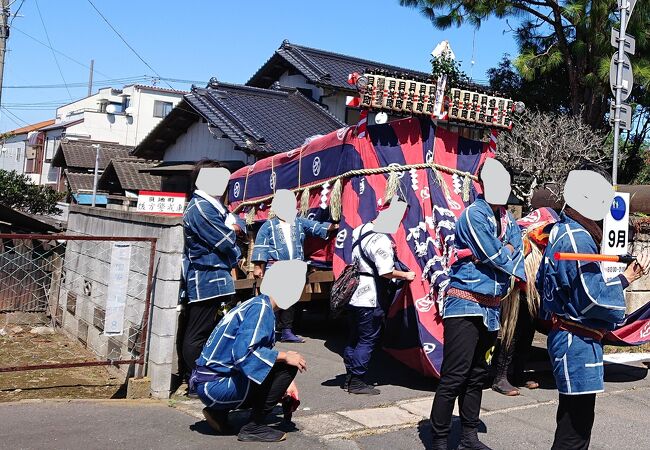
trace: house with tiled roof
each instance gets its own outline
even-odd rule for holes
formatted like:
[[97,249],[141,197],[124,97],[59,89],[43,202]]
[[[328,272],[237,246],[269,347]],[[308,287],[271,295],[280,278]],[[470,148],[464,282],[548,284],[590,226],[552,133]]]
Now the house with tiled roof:
[[[347,82],[349,74],[355,72],[362,73],[367,69],[376,69],[404,74],[416,78],[427,78],[432,74],[365,59],[298,45],[285,40],[275,52],[249,80],[246,84],[253,87],[268,88],[277,83],[284,87],[292,87],[297,89],[309,98],[327,108],[329,112],[343,122],[352,125],[358,123],[359,113],[358,109],[346,107],[346,97],[357,95],[357,90]],[[369,123],[373,123],[374,115],[371,114]]]
[[206,88],[193,88],[151,133],[135,148],[133,155],[141,158],[165,161],[158,167],[149,172],[164,175],[163,189],[185,193],[187,187],[187,175],[195,162],[205,158],[220,161],[235,170],[240,166],[252,163],[258,158],[292,149],[303,144],[306,138],[316,135],[326,134],[344,126],[343,122],[295,88],[281,89],[277,88],[267,89],[224,83],[212,79]]
[[140,171],[154,168],[161,161],[148,161],[130,157],[128,158],[114,158],[110,162],[99,179],[98,184],[98,188],[114,196],[122,196],[133,199],[137,199],[139,191],[161,191],[161,177],[152,175],[149,173]]
[[[66,138],[60,141],[51,161],[52,167],[61,170],[61,174],[58,189],[62,191],[67,190],[77,202],[80,197],[93,191],[95,163],[97,159],[98,175],[102,174],[107,168],[113,159],[133,158],[130,154],[134,147],[121,145],[111,142],[88,140],[74,140]],[[99,145],[99,153],[97,150],[96,145]]]

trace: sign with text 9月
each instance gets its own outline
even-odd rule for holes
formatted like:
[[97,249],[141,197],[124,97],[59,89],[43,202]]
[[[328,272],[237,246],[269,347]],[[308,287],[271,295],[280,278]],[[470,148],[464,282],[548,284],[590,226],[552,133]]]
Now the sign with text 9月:
[[[625,193],[617,192],[609,211],[604,220],[603,225],[603,232],[602,253],[608,255],[624,255],[628,254],[629,229],[629,209],[630,197],[629,193]],[[602,269],[606,281],[622,273],[627,266],[623,263],[602,262]]]

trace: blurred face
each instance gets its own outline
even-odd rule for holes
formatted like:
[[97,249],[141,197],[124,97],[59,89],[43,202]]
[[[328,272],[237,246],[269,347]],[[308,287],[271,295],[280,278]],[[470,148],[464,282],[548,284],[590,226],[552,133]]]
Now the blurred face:
[[403,220],[407,207],[407,203],[401,201],[395,196],[387,209],[380,211],[374,222],[374,231],[381,233],[392,234],[396,233],[402,220]]
[[288,260],[274,263],[265,274],[260,289],[261,292],[273,299],[278,308],[283,309],[287,309],[298,302],[304,289],[307,271],[307,265],[304,261],[298,260]]
[[291,191],[285,190],[278,190],[275,194],[271,206],[271,208],[277,217],[282,220],[288,222],[294,222],[297,215],[296,202],[295,196]]
[[564,193],[564,198],[568,206],[569,206],[586,218],[596,221],[603,220],[607,214],[612,204],[615,195],[615,191],[609,182],[601,175],[593,171],[581,170],[575,170],[570,172],[565,184]]
[[485,200],[491,205],[502,206],[507,204],[511,191],[511,180],[510,175],[503,165],[494,159],[488,158],[484,164],[481,171],[481,178],[484,195]]
[[216,198],[221,198],[225,192],[231,173],[225,168],[202,168],[197,177],[195,184],[198,189]]

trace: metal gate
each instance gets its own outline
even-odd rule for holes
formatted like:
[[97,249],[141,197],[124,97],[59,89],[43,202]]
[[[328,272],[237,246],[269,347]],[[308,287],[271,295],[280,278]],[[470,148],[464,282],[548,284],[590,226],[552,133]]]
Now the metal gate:
[[[138,377],[144,376],[146,369],[151,302],[157,239],[146,237],[16,234],[0,234],[0,342],[6,350],[13,345],[18,351],[3,352],[0,362],[0,373],[45,369],[56,369],[89,366],[116,366],[133,365]],[[62,352],[54,351],[44,355],[39,353],[39,335],[42,331],[46,334],[57,333],[74,342],[67,351],[65,344],[59,346]],[[26,323],[31,327],[32,338],[23,327]]]

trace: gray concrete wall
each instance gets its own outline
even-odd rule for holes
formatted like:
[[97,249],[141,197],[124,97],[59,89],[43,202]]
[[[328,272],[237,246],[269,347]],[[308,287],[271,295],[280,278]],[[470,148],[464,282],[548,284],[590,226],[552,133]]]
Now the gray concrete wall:
[[[170,394],[170,385],[173,373],[177,372],[177,362],[175,341],[178,319],[177,305],[181,271],[181,258],[183,247],[183,232],[180,217],[152,216],[134,212],[77,206],[71,206],[69,216],[67,233],[94,236],[157,237],[158,241],[155,255],[150,330],[149,355],[147,373],[151,380],[151,392],[154,397],[167,398]],[[139,327],[143,311],[149,264],[150,244],[146,242],[135,242],[132,248],[125,316],[125,335],[107,338],[102,332],[103,318],[101,314],[106,304],[106,293],[110,264],[112,242],[91,241],[87,242],[71,241],[67,243],[65,263],[65,277],[59,312],[62,316],[62,325],[65,330],[82,341],[101,358],[120,359],[130,359],[135,336],[132,327]],[[88,280],[92,286],[88,293]],[[69,293],[77,298],[70,300]]]

